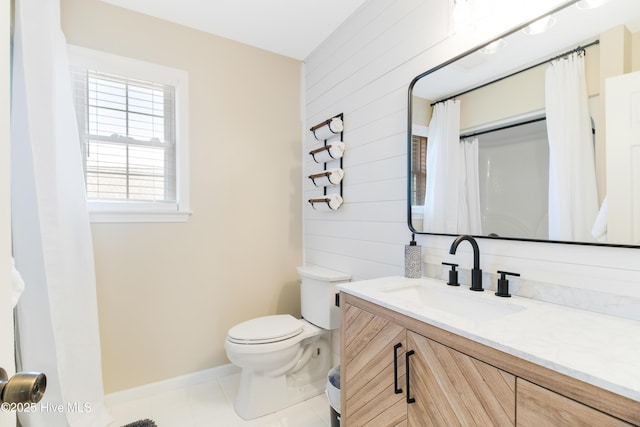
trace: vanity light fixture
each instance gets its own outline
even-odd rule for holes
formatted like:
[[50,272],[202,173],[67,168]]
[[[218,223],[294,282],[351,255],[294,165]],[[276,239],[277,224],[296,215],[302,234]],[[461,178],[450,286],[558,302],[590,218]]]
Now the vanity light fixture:
[[495,41],[480,49],[479,50],[480,53],[488,55],[494,54],[503,49],[506,44],[506,42],[502,38]]
[[556,21],[555,17],[551,15],[548,15],[532,23],[526,27],[522,31],[526,34],[531,35],[540,34],[545,32],[549,30],[554,25]]
[[576,7],[579,9],[591,9],[599,7],[610,1],[611,0],[581,0],[576,3]]

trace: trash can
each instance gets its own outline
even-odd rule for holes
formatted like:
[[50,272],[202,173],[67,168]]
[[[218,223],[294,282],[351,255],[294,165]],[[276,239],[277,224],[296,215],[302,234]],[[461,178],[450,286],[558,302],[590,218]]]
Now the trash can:
[[330,411],[331,427],[339,427],[340,425],[340,364],[329,371],[327,380],[326,391],[330,406]]

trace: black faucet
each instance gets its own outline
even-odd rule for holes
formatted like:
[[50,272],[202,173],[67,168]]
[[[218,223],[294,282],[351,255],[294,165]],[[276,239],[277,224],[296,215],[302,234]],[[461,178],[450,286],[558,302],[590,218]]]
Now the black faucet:
[[458,246],[462,241],[468,241],[471,245],[473,249],[474,257],[474,263],[472,271],[471,286],[470,290],[475,291],[484,291],[482,284],[482,271],[479,266],[480,260],[479,248],[476,241],[472,236],[468,235],[461,235],[455,239],[450,248],[449,254],[455,254]]

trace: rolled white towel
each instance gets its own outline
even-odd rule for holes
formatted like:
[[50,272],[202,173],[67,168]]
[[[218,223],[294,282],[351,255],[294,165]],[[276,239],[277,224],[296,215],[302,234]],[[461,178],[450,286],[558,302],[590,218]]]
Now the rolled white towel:
[[343,131],[343,123],[341,119],[337,117],[334,117],[327,121],[325,125],[313,130],[314,135],[317,140],[326,140],[331,138],[335,136]]
[[317,187],[334,186],[340,184],[344,176],[344,170],[340,168],[332,168],[320,173],[311,175],[307,178],[311,179],[315,186]]
[[321,198],[315,199],[310,199],[309,201],[312,206],[315,210],[322,211],[335,211],[341,206],[343,202],[343,198],[337,193],[329,194]]
[[309,153],[314,159],[315,163],[324,163],[328,162],[342,158],[345,150],[345,146],[344,142],[339,141],[335,141],[328,144],[327,145],[311,151]]

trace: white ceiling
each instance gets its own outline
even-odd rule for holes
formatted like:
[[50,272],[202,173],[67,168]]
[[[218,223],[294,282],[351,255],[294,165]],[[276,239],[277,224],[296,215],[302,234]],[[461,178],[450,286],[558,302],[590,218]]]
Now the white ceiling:
[[108,3],[190,27],[296,59],[303,60],[354,12],[365,0],[102,0]]

